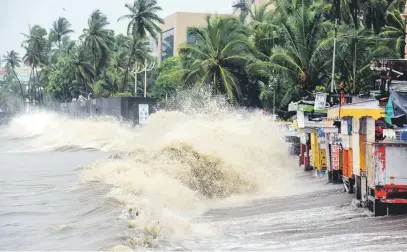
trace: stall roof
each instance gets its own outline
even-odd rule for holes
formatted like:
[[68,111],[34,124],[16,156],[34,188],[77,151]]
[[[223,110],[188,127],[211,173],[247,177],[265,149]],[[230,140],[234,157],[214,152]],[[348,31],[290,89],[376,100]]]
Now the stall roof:
[[379,101],[375,100],[366,100],[368,101],[356,102],[358,103],[345,104],[341,106],[335,106],[328,109],[328,119],[334,120],[339,118],[350,117],[358,118],[359,119],[363,117],[373,117],[374,119],[378,119],[385,116],[385,108],[379,106]]

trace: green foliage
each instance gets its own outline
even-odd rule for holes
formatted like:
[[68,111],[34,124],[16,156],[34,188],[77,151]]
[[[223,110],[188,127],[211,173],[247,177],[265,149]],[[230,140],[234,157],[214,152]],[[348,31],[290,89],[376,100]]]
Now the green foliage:
[[320,86],[316,86],[315,91],[318,92],[326,92],[326,87],[321,85]]
[[133,93],[128,92],[123,92],[121,93],[116,93],[111,96],[114,97],[132,97],[135,96],[131,94]]
[[131,68],[133,60],[137,61],[137,44],[144,41],[147,37],[148,33],[153,39],[158,39],[161,32],[161,27],[160,29],[159,24],[164,24],[164,20],[158,16],[157,12],[163,10],[157,4],[157,0],[135,0],[132,5],[128,4],[124,5],[128,10],[130,14],[123,15],[117,21],[125,20],[129,20],[127,31],[127,35],[132,35],[132,40],[131,49],[123,82],[125,90],[127,87],[127,77]]
[[238,76],[234,73],[233,69],[243,68],[250,59],[251,48],[249,42],[249,30],[239,22],[237,18],[229,17],[224,18],[213,16],[208,16],[206,20],[206,26],[199,28],[194,28],[190,30],[197,38],[197,43],[187,43],[182,46],[180,50],[180,55],[188,61],[190,57],[192,64],[185,65],[186,68],[182,79],[188,84],[211,85],[214,94],[225,93],[231,101],[240,101],[242,97],[241,89],[239,85]]
[[156,83],[153,87],[152,92],[152,96],[159,99],[163,99],[169,96],[173,93],[179,88],[182,87],[182,81],[181,76],[182,78],[181,69],[182,69],[181,60],[179,57],[171,57],[162,62],[159,70],[159,74]]
[[[260,106],[270,108],[283,109],[292,101],[316,92],[326,92],[331,83],[332,59],[335,17],[340,17],[338,32],[336,65],[334,79],[337,90],[339,82],[344,82],[347,92],[357,92],[370,89],[373,77],[368,65],[372,58],[398,58],[404,56],[405,25],[401,15],[406,1],[382,0],[359,1],[355,0],[277,0],[258,5],[248,5],[246,14],[241,18],[212,16],[207,18],[204,26],[190,29],[197,41],[182,44],[178,56],[167,59],[147,75],[147,93],[161,100],[180,89],[195,86],[209,86],[214,94],[227,96],[230,102],[246,106]],[[127,13],[118,19],[127,21],[127,35],[117,34],[107,28],[109,23],[107,16],[98,10],[92,12],[88,20],[88,25],[76,42],[68,37],[73,33],[70,22],[62,16],[52,24],[49,31],[37,25],[31,26],[22,45],[25,50],[22,60],[15,51],[7,52],[3,59],[9,72],[7,84],[2,80],[0,91],[1,104],[5,104],[5,97],[20,97],[21,102],[26,96],[32,104],[41,104],[42,100],[38,90],[43,87],[48,96],[57,101],[68,101],[81,95],[87,97],[90,92],[95,97],[119,97],[134,96],[135,75],[130,72],[137,66],[156,60],[151,54],[151,48],[148,36],[158,39],[161,32],[159,25],[164,22],[157,14],[161,9],[155,0],[137,0],[125,6]],[[23,63],[31,68],[30,89],[26,94],[15,72]],[[137,94],[144,92],[144,73],[137,75]]]

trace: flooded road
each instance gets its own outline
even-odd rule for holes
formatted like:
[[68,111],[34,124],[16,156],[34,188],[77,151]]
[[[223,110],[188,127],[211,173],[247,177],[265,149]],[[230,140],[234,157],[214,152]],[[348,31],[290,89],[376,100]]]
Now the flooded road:
[[344,194],[341,186],[336,187],[328,185],[321,181],[313,181],[321,185],[321,190],[317,192],[285,197],[256,200],[241,207],[209,211],[202,217],[202,221],[210,224],[220,234],[203,240],[199,238],[193,240],[183,241],[179,248],[190,250],[222,250],[245,251],[249,250],[276,251],[292,251],[296,250],[311,251],[393,251],[398,250],[405,251],[407,247],[406,241],[407,237],[407,216],[394,216],[375,218],[366,210],[352,205],[352,195]]

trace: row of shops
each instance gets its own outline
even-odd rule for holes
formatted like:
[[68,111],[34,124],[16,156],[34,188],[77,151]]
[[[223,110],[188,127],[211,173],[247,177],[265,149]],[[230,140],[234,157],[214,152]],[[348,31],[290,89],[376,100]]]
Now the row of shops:
[[[316,101],[301,101],[290,104],[289,111],[297,112],[295,118],[292,122],[292,127],[297,133],[299,137],[299,168],[306,170],[312,170],[319,176],[326,176],[329,182],[342,183],[345,192],[354,194],[357,202],[362,207],[366,207],[377,216],[381,216],[391,213],[392,209],[403,205],[407,206],[407,91],[399,87],[407,87],[407,85],[392,85],[388,77],[384,82],[387,86],[388,96],[383,96],[379,98],[354,96],[333,106],[325,102],[326,96],[322,98],[317,96]],[[389,74],[390,69],[388,67],[383,73]],[[320,100],[324,101],[321,107]]]

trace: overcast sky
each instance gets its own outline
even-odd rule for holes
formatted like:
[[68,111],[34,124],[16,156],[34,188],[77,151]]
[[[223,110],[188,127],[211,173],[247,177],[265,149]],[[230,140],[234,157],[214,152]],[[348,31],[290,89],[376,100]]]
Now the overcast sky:
[[[87,20],[93,10],[100,9],[108,18],[110,22],[110,28],[117,32],[126,33],[126,21],[116,22],[121,15],[126,14],[125,3],[131,3],[131,0],[0,0],[0,56],[4,55],[6,51],[15,50],[23,56],[24,51],[21,47],[21,43],[24,38],[20,33],[28,33],[29,25],[33,26],[37,24],[49,30],[53,22],[59,17],[65,17],[72,23],[72,28],[76,33],[70,36],[76,38],[87,25]],[[230,13],[233,0],[158,0],[158,4],[163,10],[159,15],[164,17],[176,11],[193,12]]]

